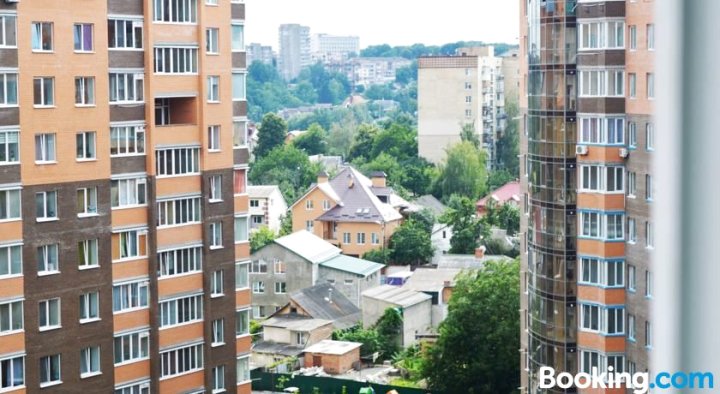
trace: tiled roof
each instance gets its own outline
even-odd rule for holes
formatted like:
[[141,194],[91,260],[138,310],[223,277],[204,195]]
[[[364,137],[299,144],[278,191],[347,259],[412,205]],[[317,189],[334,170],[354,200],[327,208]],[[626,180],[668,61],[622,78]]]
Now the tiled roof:
[[487,196],[482,199],[478,201],[476,205],[478,208],[487,206],[488,200],[491,198],[497,202],[504,203],[513,200],[519,202],[521,193],[520,183],[517,181],[512,181],[495,190]]
[[327,260],[340,254],[341,250],[328,242],[305,230],[301,230],[283,237],[278,238],[274,242],[280,245],[314,264]]

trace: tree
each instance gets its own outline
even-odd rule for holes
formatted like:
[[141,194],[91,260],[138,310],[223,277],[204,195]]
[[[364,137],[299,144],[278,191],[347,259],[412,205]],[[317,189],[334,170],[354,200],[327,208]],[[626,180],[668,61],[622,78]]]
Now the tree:
[[420,224],[428,234],[432,234],[432,230],[436,221],[435,215],[429,208],[424,208],[420,210],[409,215],[410,219],[414,220]]
[[390,249],[386,248],[378,248],[369,251],[362,255],[362,259],[382,264],[388,264],[390,257]]
[[250,248],[251,254],[259,250],[265,246],[273,242],[277,235],[271,230],[266,226],[261,226],[258,230],[251,233],[250,238]]
[[401,337],[403,322],[402,311],[395,308],[387,308],[375,326],[378,334],[381,350],[385,359],[389,358],[401,349]]
[[452,227],[453,234],[450,241],[451,247],[448,253],[457,254],[473,254],[478,246],[480,238],[489,236],[489,227],[484,224],[482,220],[477,217],[474,201],[466,197],[458,195],[452,195],[448,204],[448,208],[445,213],[441,216],[439,221]]
[[467,124],[463,124],[461,128],[461,134],[460,132],[461,141],[464,141],[472,143],[476,149],[480,149],[481,145],[480,137],[476,132],[475,126],[472,122]]
[[518,178],[512,174],[508,171],[504,169],[498,169],[500,170],[491,171],[487,179],[485,191],[486,190],[489,192],[493,191],[499,188],[509,182]]
[[290,144],[286,145],[284,144],[270,151],[267,155],[255,161],[250,171],[249,178],[252,184],[260,185],[263,184],[278,185],[283,195],[287,201],[293,201],[303,193],[317,178],[317,174],[320,170],[320,164],[310,162],[307,154]]
[[394,233],[390,239],[391,259],[395,264],[405,264],[418,265],[426,263],[430,261],[434,254],[434,249],[431,242],[430,235],[421,223],[413,219],[409,219],[404,222]]
[[371,152],[373,147],[373,142],[376,136],[380,131],[377,126],[370,124],[361,124],[358,128],[349,152],[348,160],[353,160],[362,157],[368,160],[371,156]]
[[359,325],[343,330],[337,330],[332,333],[332,339],[343,341],[358,342],[362,344],[360,351],[362,356],[369,356],[381,349],[380,338],[377,331],[374,328],[364,329]]
[[315,123],[309,126],[307,131],[296,138],[293,141],[294,146],[305,151],[309,155],[324,154],[326,150],[326,133],[319,124]]
[[332,124],[327,141],[328,145],[328,149],[327,150],[329,154],[338,155],[344,157],[348,156],[350,147],[353,141],[357,124],[352,116],[348,114],[338,123]]
[[493,202],[489,202],[486,208],[486,213],[484,217],[485,221],[490,225],[506,230],[509,235],[513,235],[519,231],[520,217],[519,209],[517,207],[510,204],[503,204],[499,206]]
[[507,101],[505,107],[508,120],[507,125],[502,135],[497,141],[496,146],[497,163],[500,168],[504,169],[513,174],[515,179],[519,177],[519,155],[518,110],[518,105],[516,101]]
[[259,132],[258,143],[253,152],[256,158],[261,158],[266,155],[275,148],[284,144],[288,129],[287,128],[287,123],[280,117],[272,113],[268,113],[263,117],[261,125],[258,131]]
[[280,237],[288,235],[292,233],[292,213],[289,209],[287,213],[287,214],[282,216],[281,219],[281,224],[280,229],[278,234]]
[[440,175],[436,186],[438,194],[445,200],[455,193],[469,198],[474,199],[481,195],[484,189],[487,175],[485,160],[485,152],[476,148],[471,142],[464,141],[457,144],[446,150],[447,153],[445,161],[440,167]]
[[418,75],[417,60],[413,60],[412,64],[409,66],[399,67],[396,71],[396,82],[402,84],[407,84],[413,81],[417,81]]
[[518,295],[520,291],[519,260],[507,261],[487,261],[480,270],[463,273],[456,280],[456,285],[449,303],[447,318],[440,325],[438,342],[430,349],[423,370],[431,388],[448,393],[490,394],[515,392],[520,383],[519,379],[520,373],[517,358],[517,350],[520,346],[518,334],[520,330],[517,312],[520,307]]

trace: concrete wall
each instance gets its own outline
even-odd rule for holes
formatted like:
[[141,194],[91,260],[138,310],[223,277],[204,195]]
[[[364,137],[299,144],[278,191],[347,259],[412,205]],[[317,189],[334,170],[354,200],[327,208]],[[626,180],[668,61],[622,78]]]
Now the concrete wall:
[[361,294],[366,290],[381,285],[380,273],[378,272],[370,275],[366,278],[350,273],[330,268],[318,266],[318,277],[317,284],[328,282],[333,283],[335,288],[339,291],[358,307],[362,308],[362,298]]
[[317,353],[305,353],[304,359],[306,368],[313,366],[313,357],[321,357],[321,361],[324,371],[330,374],[342,374],[352,369],[352,364],[360,360],[360,348],[357,348],[343,355],[333,355]]
[[[271,244],[251,255],[251,261],[264,260],[268,266],[267,273],[260,274],[252,273],[250,275],[251,290],[254,283],[258,281],[265,281],[265,294],[252,294],[252,306],[265,306],[267,315],[274,312],[276,307],[284,306],[289,300],[289,295],[296,291],[312,286],[315,282],[317,268],[299,256],[276,244]],[[274,268],[273,263],[275,259],[285,262],[286,266],[286,274],[274,274]],[[286,294],[275,294],[275,282],[282,282],[286,282]]]
[[[431,300],[428,299],[420,303],[403,309],[403,325],[402,346],[407,347],[416,343],[415,334],[428,331],[432,326],[432,309]],[[368,328],[375,324],[384,313],[387,308],[396,308],[398,305],[367,297],[363,297],[363,327]]]

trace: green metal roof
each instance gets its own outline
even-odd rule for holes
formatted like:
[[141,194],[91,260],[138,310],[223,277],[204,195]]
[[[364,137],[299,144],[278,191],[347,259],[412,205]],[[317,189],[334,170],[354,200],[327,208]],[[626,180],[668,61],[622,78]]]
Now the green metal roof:
[[355,274],[361,276],[365,277],[373,273],[378,271],[384,267],[384,265],[370,261],[357,258],[341,254],[332,258],[322,262],[320,265],[321,266]]

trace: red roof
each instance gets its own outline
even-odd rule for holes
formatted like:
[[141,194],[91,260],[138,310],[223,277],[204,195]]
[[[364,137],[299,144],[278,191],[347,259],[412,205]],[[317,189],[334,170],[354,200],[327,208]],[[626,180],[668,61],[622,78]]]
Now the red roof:
[[501,205],[509,201],[513,200],[519,202],[521,193],[520,183],[517,181],[513,181],[506,184],[492,192],[487,196],[478,201],[476,205],[477,208],[484,208],[487,204],[488,199],[491,198]]

